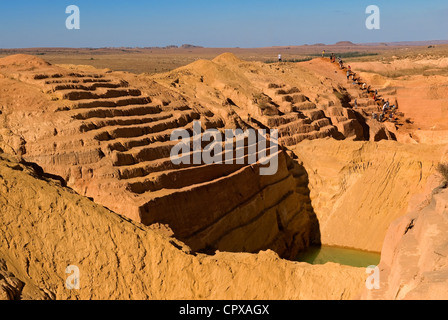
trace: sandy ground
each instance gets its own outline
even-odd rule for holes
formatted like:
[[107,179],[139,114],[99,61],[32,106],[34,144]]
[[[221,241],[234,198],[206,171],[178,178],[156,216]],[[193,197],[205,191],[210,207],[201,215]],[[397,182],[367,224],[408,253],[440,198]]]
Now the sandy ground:
[[448,135],[444,134],[440,137],[431,133],[433,131],[443,131],[448,130],[447,86],[448,82],[448,45],[438,45],[434,47],[423,46],[387,45],[372,46],[348,44],[342,45],[313,45],[248,49],[240,48],[148,48],[144,49],[134,48],[94,49],[50,49],[46,48],[24,49],[6,49],[0,50],[0,58],[11,54],[22,53],[37,55],[53,64],[68,64],[87,65],[103,69],[107,68],[116,71],[126,71],[139,74],[141,73],[156,74],[173,70],[201,59],[210,60],[225,52],[233,53],[242,60],[270,63],[276,61],[277,55],[282,54],[283,61],[299,61],[320,56],[324,49],[327,55],[333,52],[347,56],[355,52],[362,56],[344,58],[345,62],[351,65],[353,70],[360,73],[373,88],[391,92],[390,99],[398,99],[400,110],[410,120],[400,129],[404,132],[418,132],[412,137],[419,141],[426,141],[429,133],[431,142],[438,140],[444,142],[448,141]]
[[382,58],[388,60],[395,56],[405,57],[421,55],[431,55],[443,57],[448,50],[448,45],[441,45],[434,48],[427,48],[427,46],[395,46],[389,45],[373,46],[349,44],[351,45],[329,45],[325,46],[315,45],[260,48],[249,49],[243,48],[174,48],[170,49],[154,48],[143,49],[135,48],[93,49],[54,49],[46,48],[24,49],[0,49],[0,57],[21,53],[36,55],[54,64],[74,64],[89,65],[99,68],[108,68],[118,71],[128,71],[136,73],[151,73],[166,72],[193,62],[200,59],[206,59],[210,60],[223,53],[228,52],[233,53],[243,60],[269,62],[277,60],[278,53],[282,55],[283,60],[299,60],[319,56],[325,49],[327,56],[331,53],[356,53],[373,55],[369,56],[349,59],[355,61],[377,61]]
[[[447,104],[448,100],[448,59],[446,58],[419,55],[413,58],[408,58],[402,59],[396,58],[391,61],[357,62],[352,63],[352,67],[356,70],[362,70],[361,75],[373,84],[374,88],[381,90],[387,90],[398,100],[400,111],[404,113],[410,122],[405,129],[415,132],[418,135],[426,131],[444,131],[448,130],[448,108]],[[446,133],[445,133],[440,136],[442,140]]]
[[[258,255],[218,254],[214,256],[192,255],[181,245],[106,210],[50,181],[37,181],[31,169],[6,159],[0,162],[2,191],[9,194],[1,208],[5,220],[0,239],[16,259],[6,259],[18,277],[27,280],[40,291],[29,295],[40,295],[42,290],[50,298],[73,298],[64,293],[60,277],[53,274],[42,277],[46,270],[56,270],[56,264],[67,265],[65,250],[72,252],[73,239],[81,235],[81,242],[88,251],[78,252],[76,257],[91,273],[91,284],[112,279],[111,284],[97,291],[87,290],[80,293],[80,298],[135,298],[134,291],[142,292],[137,298],[241,298],[330,299],[355,297],[363,283],[364,271],[339,265],[330,272],[331,265],[317,267],[280,260],[270,253]],[[56,67],[34,59],[22,59],[21,64],[3,61],[0,107],[5,111],[20,109],[13,117],[4,111],[5,122],[27,138],[27,152],[31,151],[29,140],[43,135],[42,123],[26,132],[21,132],[38,113],[56,115],[47,111],[58,101],[49,100],[55,92],[46,93],[33,83],[43,75],[25,73],[46,70],[63,73],[62,65],[81,63],[98,67],[135,72],[158,73],[154,76],[120,73],[120,78],[135,81],[136,89],[160,94],[172,87],[166,96],[178,101],[181,94],[189,99],[224,108],[219,94],[235,94],[231,100],[246,108],[259,91],[268,92],[273,80],[284,86],[295,85],[317,103],[334,101],[324,95],[326,90],[348,85],[342,73],[331,69],[331,65],[322,59],[298,63],[267,64],[268,60],[283,50],[296,53],[283,54],[284,59],[298,59],[314,55],[323,48],[316,46],[307,51],[299,52],[298,48],[234,49],[239,59],[259,61],[254,63],[241,62],[230,54],[215,58],[213,62],[202,60],[191,66],[160,74],[164,70],[169,70],[200,58],[215,57],[220,49],[147,49],[142,52],[132,51],[63,51],[39,52]],[[310,195],[321,221],[322,239],[330,244],[354,247],[353,242],[365,249],[371,249],[371,244],[362,242],[354,231],[346,235],[354,239],[338,239],[347,226],[366,236],[361,227],[370,224],[385,231],[390,222],[380,215],[386,212],[375,204],[378,214],[368,207],[369,215],[352,218],[344,212],[362,213],[363,204],[379,201],[390,207],[389,200],[401,206],[392,211],[402,216],[410,194],[420,187],[410,183],[424,180],[440,159],[439,146],[411,146],[394,142],[370,143],[346,141],[337,145],[331,139],[300,144],[303,164],[312,168],[309,178],[317,187]],[[411,51],[405,48],[383,49],[380,54],[344,60],[367,82],[387,99],[397,99],[400,111],[409,121],[395,130],[408,135],[411,143],[421,142],[435,144],[448,142],[446,91],[448,80],[446,48],[415,48]],[[341,209],[343,219],[323,207],[342,193],[348,194],[346,201],[338,200],[330,207]],[[83,93],[98,99],[107,99],[108,90],[102,89]],[[24,146],[24,141],[13,141],[7,131],[6,145]],[[371,188],[364,191],[365,197],[353,196],[348,186],[357,192],[367,185]],[[130,287],[129,283],[157,283],[150,288]],[[61,132],[70,136],[65,130],[63,115],[59,113],[61,121],[57,125]],[[270,289],[279,279],[283,285],[271,291],[259,290],[265,286]],[[27,216],[16,218],[19,204],[24,207]],[[340,164],[327,155],[322,150],[335,152]],[[268,271],[275,270],[268,281],[260,281]],[[379,194],[384,193],[387,201],[375,197],[375,184]],[[328,284],[328,278],[337,282],[322,290],[322,282]],[[247,287],[249,276],[259,287]],[[375,239],[378,251],[384,234]],[[341,52],[350,51],[349,47],[333,47]],[[39,261],[30,268],[24,268],[29,261]],[[323,149],[315,155],[314,143]],[[134,266],[139,270],[130,274],[126,271]],[[63,93],[62,98],[72,96],[72,91]],[[408,154],[415,147],[415,160]],[[115,243],[124,243],[134,250],[125,248]],[[104,72],[110,78],[119,74]],[[389,179],[388,187],[384,186],[384,177]],[[67,79],[74,76],[65,69]],[[14,65],[12,72],[3,66]],[[37,193],[39,200],[29,202]],[[366,150],[372,154],[372,160],[365,154]],[[325,191],[331,185],[335,192]],[[104,230],[109,230],[108,237],[103,236]],[[22,231],[21,236],[16,238],[17,230]],[[76,134],[85,129],[76,127]],[[235,284],[230,291],[227,283]],[[43,97],[44,93],[50,95],[46,101]],[[56,135],[50,129],[47,136]],[[425,161],[425,156],[436,157]],[[221,288],[216,293],[210,288]],[[36,145],[36,154],[42,150]],[[403,193],[393,193],[399,188]],[[43,190],[42,196],[35,189]],[[123,274],[130,275],[124,281]]]

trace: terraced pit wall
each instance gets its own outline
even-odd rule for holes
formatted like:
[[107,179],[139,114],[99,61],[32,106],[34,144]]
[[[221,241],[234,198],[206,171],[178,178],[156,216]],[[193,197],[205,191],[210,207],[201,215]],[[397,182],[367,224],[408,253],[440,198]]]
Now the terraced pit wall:
[[193,121],[200,120],[204,129],[224,129],[224,120],[205,107],[155,83],[145,83],[143,87],[135,87],[126,79],[114,74],[86,72],[48,65],[39,60],[27,57],[39,66],[30,69],[20,64],[8,65],[1,71],[31,100],[38,96],[44,106],[30,105],[30,112],[24,115],[20,106],[7,108],[9,130],[23,139],[21,156],[27,163],[35,163],[48,173],[59,176],[73,189],[114,211],[146,225],[156,223],[167,224],[174,232],[175,236],[196,251],[214,252],[214,250],[256,252],[270,248],[285,258],[294,258],[298,251],[305,248],[315,236],[311,236],[312,213],[306,193],[297,193],[297,181],[289,171],[286,155],[281,151],[279,155],[279,170],[272,176],[260,176],[258,165],[229,166],[225,165],[201,165],[177,166],[170,160],[170,152],[177,142],[169,141],[172,131],[180,128],[191,132]]

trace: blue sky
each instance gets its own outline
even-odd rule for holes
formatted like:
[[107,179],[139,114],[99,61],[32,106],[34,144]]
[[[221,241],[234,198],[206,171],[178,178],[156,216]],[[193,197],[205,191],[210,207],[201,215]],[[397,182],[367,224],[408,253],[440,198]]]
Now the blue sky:
[[[110,0],[13,0],[1,0],[0,5],[0,48],[57,47],[155,46],[180,45],[185,43],[213,47],[257,47],[325,43],[330,44],[344,40],[360,43],[375,42],[430,40],[448,40],[448,0],[429,0],[425,1],[407,0],[368,0],[320,0],[313,1],[291,0],[219,0],[173,0],[169,1],[135,0],[126,1]],[[81,30],[67,30],[64,23],[68,16],[65,12],[66,7],[73,4],[79,6],[81,13]],[[367,30],[365,23],[367,16],[365,8],[373,3],[381,9],[381,30]]]

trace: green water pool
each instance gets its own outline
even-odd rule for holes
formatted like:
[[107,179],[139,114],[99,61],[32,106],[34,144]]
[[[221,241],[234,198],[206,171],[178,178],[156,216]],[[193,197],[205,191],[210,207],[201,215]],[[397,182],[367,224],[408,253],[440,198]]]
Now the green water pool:
[[380,261],[380,254],[378,253],[367,252],[359,250],[325,246],[320,247],[312,246],[305,251],[300,253],[295,260],[302,262],[306,262],[312,264],[324,264],[328,262],[332,262],[356,267],[367,267],[373,265],[378,265]]

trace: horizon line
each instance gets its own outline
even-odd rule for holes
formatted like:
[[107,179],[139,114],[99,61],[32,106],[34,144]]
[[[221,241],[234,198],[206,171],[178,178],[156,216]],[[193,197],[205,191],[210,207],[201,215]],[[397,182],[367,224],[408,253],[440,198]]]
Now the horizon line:
[[[318,47],[329,46],[339,46],[343,47],[356,46],[369,46],[382,45],[413,46],[437,44],[448,44],[448,39],[444,40],[440,39],[438,40],[407,40],[384,42],[363,42],[357,43],[347,40],[329,44],[325,43],[303,44],[265,46],[257,47],[243,47],[237,46],[233,47],[229,46],[223,47],[211,47],[189,44],[184,44],[178,45],[172,44],[164,46],[114,46],[92,47],[73,47],[65,46],[43,47],[27,47],[5,48],[0,48],[0,50],[8,50],[53,49],[124,49],[196,49],[256,49],[279,48],[295,47],[314,46]],[[341,43],[351,43],[345,46]],[[191,46],[189,47],[182,47],[184,46]]]

